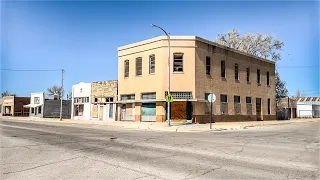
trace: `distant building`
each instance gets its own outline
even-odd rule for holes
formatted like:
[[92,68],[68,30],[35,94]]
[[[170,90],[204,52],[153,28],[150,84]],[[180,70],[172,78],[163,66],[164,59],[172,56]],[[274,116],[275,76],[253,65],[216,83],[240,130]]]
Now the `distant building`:
[[2,98],[2,109],[1,111],[3,116],[29,116],[29,109],[27,108],[22,107],[30,103],[30,97],[20,97],[10,96],[6,96]]
[[[275,63],[271,61],[264,59],[223,46],[196,36],[171,36],[170,72],[171,80],[171,93],[174,99],[173,103],[171,103],[171,119],[174,121],[186,120],[192,122],[198,123],[210,121],[210,103],[207,102],[208,93],[214,93],[217,98],[213,105],[213,121],[217,122],[222,121],[241,121],[276,120],[275,81]],[[168,43],[166,36],[158,37],[123,46],[118,48],[118,82],[119,112],[118,120],[141,121],[151,121],[164,122],[166,118],[167,107],[165,98],[168,92]]]
[[320,97],[302,97],[304,98],[299,98],[297,102],[297,117],[304,118],[320,118]]
[[89,120],[91,115],[91,83],[87,83],[81,82],[72,86],[72,102],[71,119],[79,120],[83,119],[84,120]]
[[2,98],[0,98],[0,116],[2,116]]
[[293,97],[289,98],[290,97],[286,97],[284,98],[280,98],[278,102],[277,103],[277,120],[287,120],[292,119],[297,117],[297,102],[298,98]]
[[[38,92],[40,93],[31,93],[30,104],[24,106],[25,108],[29,108],[29,117],[52,118],[59,118],[60,116],[61,101],[60,100],[55,98],[53,99],[47,99],[43,98],[45,97],[43,92]],[[62,117],[65,118],[70,118],[71,116],[71,100],[63,100],[62,103]]]

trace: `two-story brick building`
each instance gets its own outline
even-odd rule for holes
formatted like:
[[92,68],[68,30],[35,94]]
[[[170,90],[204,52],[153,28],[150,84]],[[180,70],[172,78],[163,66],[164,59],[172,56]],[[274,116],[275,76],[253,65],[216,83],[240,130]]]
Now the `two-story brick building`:
[[[195,122],[208,122],[210,117],[209,104],[206,100],[206,96],[210,93],[214,93],[217,98],[213,105],[213,117],[214,121],[237,121],[260,120],[275,120],[275,63],[267,60],[244,53],[195,36],[171,36],[171,60],[170,58],[171,93],[174,97],[174,101],[171,106],[171,120],[177,120],[186,119]],[[150,121],[162,122],[166,120],[166,105],[165,98],[168,87],[168,71],[167,67],[168,47],[168,43],[166,35],[135,43],[124,46],[118,48],[118,70],[119,120]]]

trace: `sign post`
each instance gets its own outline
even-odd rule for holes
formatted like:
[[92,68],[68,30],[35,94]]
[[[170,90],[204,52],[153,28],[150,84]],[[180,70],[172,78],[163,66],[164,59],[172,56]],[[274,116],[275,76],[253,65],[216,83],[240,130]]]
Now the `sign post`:
[[207,100],[208,101],[210,102],[210,109],[211,107],[210,116],[210,129],[212,129],[212,113],[213,109],[212,111],[213,106],[213,102],[215,102],[216,98],[215,94],[211,93],[213,94],[209,94]]
[[167,106],[168,110],[167,108],[168,115],[167,119],[169,127],[170,125],[170,117],[171,119],[170,115],[172,114],[169,113],[170,111],[169,107],[170,109],[170,103],[174,102],[173,101],[173,96],[169,93],[166,97],[166,101],[168,104],[168,108]]

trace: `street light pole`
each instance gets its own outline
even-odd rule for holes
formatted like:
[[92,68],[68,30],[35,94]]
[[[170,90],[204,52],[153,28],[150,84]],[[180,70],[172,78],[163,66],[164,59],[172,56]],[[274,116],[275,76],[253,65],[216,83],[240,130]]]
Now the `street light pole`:
[[[168,33],[162,28],[154,24],[151,24],[152,27],[156,27],[160,29],[166,34],[168,41],[168,96],[170,93],[170,73],[171,75],[170,70],[170,37],[169,33]],[[167,116],[168,124],[170,127],[170,102],[167,102]]]

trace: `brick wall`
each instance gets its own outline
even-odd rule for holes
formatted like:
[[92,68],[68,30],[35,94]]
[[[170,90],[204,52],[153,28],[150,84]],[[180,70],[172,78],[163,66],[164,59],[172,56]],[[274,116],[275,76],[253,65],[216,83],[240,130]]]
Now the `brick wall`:
[[[262,116],[264,120],[268,120],[274,118],[275,114],[276,101],[275,100],[275,64],[261,59],[248,56],[198,41],[196,43],[196,52],[195,56],[196,64],[196,69],[195,74],[196,80],[195,84],[196,88],[195,98],[200,99],[204,99],[205,93],[214,93],[218,99],[214,103],[213,110],[215,117],[219,121],[237,121],[242,118],[247,119],[251,119],[255,117],[256,113],[256,98],[262,98]],[[225,109],[220,104],[220,94],[225,94],[228,98],[228,112],[222,117],[216,117],[221,115],[220,111]],[[206,56],[211,57],[211,75],[206,74]],[[221,60],[224,60],[226,65],[226,78],[221,78]],[[235,73],[234,71],[235,63],[239,64],[238,65],[239,80],[235,80]],[[239,105],[234,106],[234,96],[240,96],[241,101]],[[268,116],[267,98],[271,100],[271,114]],[[252,105],[247,107],[246,100],[247,96],[252,98]],[[260,76],[261,84],[257,84],[257,69],[260,69]],[[250,69],[250,81],[248,84],[246,71],[248,66]],[[267,86],[267,71],[270,75],[270,86]],[[196,112],[194,115],[198,116],[204,113],[201,112]],[[235,113],[235,108],[241,112],[239,113]]]
[[94,98],[100,98],[99,101],[103,102],[106,100],[103,98],[108,97],[113,97],[113,100],[116,101],[117,101],[118,82],[117,80],[109,80],[111,81],[93,82],[91,85],[91,90],[92,102],[94,102]]

